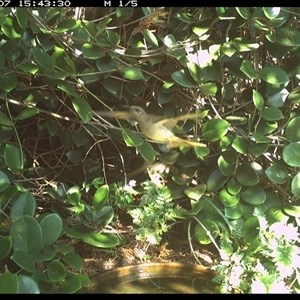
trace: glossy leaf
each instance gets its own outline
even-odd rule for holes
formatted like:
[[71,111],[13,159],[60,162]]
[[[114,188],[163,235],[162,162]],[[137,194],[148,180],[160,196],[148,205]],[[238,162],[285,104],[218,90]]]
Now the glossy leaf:
[[47,215],[41,220],[40,225],[42,231],[43,239],[43,244],[45,247],[54,244],[60,236],[62,232],[62,221],[61,217],[57,214],[56,213],[52,213]]
[[278,222],[285,223],[288,221],[289,217],[284,213],[283,214],[283,210],[281,206],[273,206],[268,210],[267,215],[266,217],[269,224],[272,224]]
[[12,91],[17,85],[17,78],[14,74],[10,73],[12,74],[4,74],[6,75],[0,74],[0,88],[5,91],[8,92]]
[[300,197],[300,173],[298,172],[293,178],[291,184],[291,190],[292,194],[298,197]]
[[288,97],[289,93],[289,91],[285,89],[284,89],[279,92],[273,95],[269,96],[268,96],[267,100],[267,104],[270,106],[275,107],[281,107],[285,105],[287,97]]
[[244,207],[241,203],[237,203],[236,205],[229,207],[225,207],[224,210],[225,217],[235,220],[236,220],[242,217],[244,212]]
[[193,62],[189,62],[188,64],[187,62],[187,66],[189,71],[191,75],[195,81],[195,82],[200,83],[202,82],[203,77],[201,73],[201,69],[200,69],[199,65]]
[[26,9],[20,8],[22,7],[17,7],[16,10],[16,16],[19,26],[23,29],[24,29],[28,26],[27,25],[29,18],[28,10]]
[[16,250],[18,251],[14,251],[13,256],[12,254],[11,258],[18,266],[27,271],[31,273],[32,273],[36,272],[35,263],[32,257],[26,251]]
[[9,127],[14,126],[14,124],[4,113],[0,112],[0,124],[2,125],[9,126],[11,126]]
[[64,265],[58,260],[52,260],[48,265],[47,270],[46,272],[49,279],[53,282],[60,282],[64,280],[66,276],[66,269]]
[[300,129],[299,131],[300,125],[300,116],[299,116],[290,120],[287,125],[285,129],[285,134],[286,138],[294,142],[300,141]]
[[249,152],[249,148],[251,145],[251,143],[245,138],[241,136],[235,138],[232,144],[232,147],[238,152],[243,154],[247,154]]
[[71,99],[73,107],[84,123],[88,123],[91,120],[92,116],[92,110],[90,105],[84,98],[80,97],[72,97]]
[[230,207],[234,206],[239,203],[240,198],[239,194],[231,195],[226,189],[222,189],[219,193],[219,198],[222,204],[226,207]]
[[299,167],[300,165],[300,144],[296,143],[297,142],[292,142],[284,147],[283,150],[283,159],[286,164],[293,167]]
[[242,184],[241,184],[237,181],[235,177],[232,177],[228,180],[227,185],[227,190],[230,194],[234,195],[238,194],[241,190],[242,186]]
[[83,57],[89,59],[97,59],[103,57],[105,53],[98,47],[92,44],[88,43],[84,43],[82,46],[81,50],[83,54]]
[[277,67],[272,66],[268,66],[266,67],[265,67],[261,70],[260,75],[263,80],[271,84],[283,84],[289,82],[289,78],[286,72],[283,70]]
[[42,232],[41,228],[39,224],[33,217],[25,215],[17,218],[12,224],[10,228],[10,235],[12,238],[12,247],[14,251],[25,251],[31,255],[35,254],[41,250],[42,246]]
[[114,211],[112,207],[110,206],[105,206],[98,210],[93,214],[93,222],[96,222],[100,227],[104,227],[108,225],[112,220],[114,216]]
[[19,275],[18,278],[18,294],[40,294],[40,289],[38,283],[32,278],[28,276],[24,275]]
[[143,74],[138,68],[132,67],[124,67],[121,69],[122,75],[123,73],[124,78],[131,80],[140,80],[144,79],[144,75]]
[[83,267],[83,262],[81,257],[77,254],[72,251],[63,256],[63,260],[69,265],[73,268],[74,268],[79,271],[82,271]]
[[289,27],[282,27],[277,29],[276,29],[274,34],[277,42],[285,46],[300,46],[300,32],[296,29]]
[[240,68],[243,73],[249,77],[249,78],[254,79],[258,78],[258,73],[255,68],[253,64],[249,61],[248,60],[244,60],[242,63]]
[[232,175],[235,169],[235,165],[229,163],[225,160],[223,156],[220,156],[218,159],[218,164],[219,168],[223,175],[228,177]]
[[205,140],[212,142],[216,141],[222,138],[227,132],[231,124],[224,120],[214,119],[213,119],[208,121],[203,125],[202,130],[202,132],[204,136]]
[[152,47],[157,48],[158,46],[158,41],[156,37],[150,30],[146,29],[141,32],[147,41]]
[[265,172],[269,179],[275,183],[280,184],[284,184],[288,179],[288,172],[287,168],[284,165],[276,163],[274,164],[269,166],[265,171]]
[[136,147],[140,146],[144,143],[144,139],[142,138],[137,134],[133,133],[130,129],[126,128],[123,128],[122,131],[122,135],[125,142],[128,147]]
[[14,119],[17,120],[23,120],[29,118],[34,115],[38,114],[39,113],[39,109],[34,107],[35,108],[26,108],[19,113]]
[[35,47],[30,50],[33,56],[36,61],[43,69],[48,70],[53,70],[54,68],[54,63],[50,56],[47,52],[42,49],[38,47]]
[[88,233],[83,235],[83,242],[96,247],[105,248],[109,248],[114,247],[120,244],[120,240],[117,235],[110,233]]
[[275,107],[269,107],[262,110],[261,114],[262,118],[263,118],[268,121],[276,121],[284,118],[283,117],[282,111]]
[[241,37],[236,37],[232,42],[232,43],[236,49],[240,52],[251,51],[259,48],[259,44],[246,39]]
[[171,74],[172,79],[178,84],[184,87],[191,87],[195,86],[195,83],[191,82],[184,72],[185,71],[179,70],[181,71],[176,71]]
[[217,87],[215,83],[211,83],[209,82],[207,83],[201,84],[199,87],[199,88],[203,93],[211,95],[215,95],[217,91]]
[[149,142],[145,141],[142,145],[138,146],[137,147],[138,150],[142,157],[150,164],[154,162],[156,157],[156,153],[154,148],[153,147]]
[[0,261],[4,259],[9,253],[11,249],[12,245],[12,240],[11,236],[3,236],[5,237],[0,237]]
[[79,26],[79,25],[76,20],[72,19],[64,19],[58,24],[54,31],[57,33],[69,32],[69,31],[73,30],[77,27]]
[[22,149],[20,149],[18,145],[12,144],[7,143],[5,146],[4,155],[5,162],[8,168],[9,168],[14,171],[18,170],[23,169],[25,161],[25,157]]
[[241,233],[242,233],[242,236],[245,241],[250,242],[252,241],[258,236],[260,227],[257,217],[252,216],[254,217],[251,217],[244,222]]
[[219,235],[220,231],[217,225],[214,221],[210,220],[201,220],[201,222],[204,227],[204,228],[199,224],[197,223],[195,227],[195,239],[198,243],[203,244],[209,244],[212,242],[211,238],[215,239],[218,235]]
[[97,210],[101,209],[105,204],[108,198],[109,194],[109,186],[107,185],[103,185],[97,189],[93,197],[92,203],[94,208]]
[[191,199],[195,200],[199,200],[204,193],[206,189],[206,185],[204,184],[199,184],[199,185],[192,187],[186,188],[184,191],[185,195],[186,195]]
[[21,216],[26,215],[33,217],[36,209],[36,202],[35,198],[32,193],[28,192],[23,192],[25,193],[20,194],[16,200],[14,202],[11,208],[10,215],[11,220],[14,221],[17,217]]
[[211,173],[207,181],[207,191],[210,192],[214,191],[220,188],[228,179],[228,178],[223,175],[220,171],[221,170],[217,169]]
[[4,172],[0,171],[0,192],[4,191],[5,190],[7,189],[10,184],[10,181],[6,174]]
[[283,206],[283,210],[287,215],[295,217],[299,217],[300,215],[300,206],[298,205],[286,204]]
[[236,178],[239,183],[245,186],[252,186],[256,185],[259,181],[259,178],[257,173],[252,167],[247,164],[241,164],[237,169],[236,174]]
[[0,293],[3,294],[17,294],[18,290],[18,276],[9,272],[5,272],[7,273],[0,274]]
[[260,186],[256,185],[246,188],[245,188],[241,191],[240,195],[243,201],[253,205],[259,205],[263,203],[266,199],[266,194],[262,188]]
[[65,279],[58,287],[56,291],[57,293],[66,294],[72,294],[76,292],[82,287],[81,285],[81,281],[79,276],[77,276],[81,274],[75,274],[65,278]]

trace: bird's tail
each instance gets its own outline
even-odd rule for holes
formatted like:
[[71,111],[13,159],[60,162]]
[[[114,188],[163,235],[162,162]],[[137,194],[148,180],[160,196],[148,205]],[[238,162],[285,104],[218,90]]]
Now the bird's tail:
[[171,141],[173,142],[168,143],[168,148],[176,148],[180,146],[193,147],[207,147],[207,145],[199,142],[188,140],[182,139],[178,137],[175,139]]

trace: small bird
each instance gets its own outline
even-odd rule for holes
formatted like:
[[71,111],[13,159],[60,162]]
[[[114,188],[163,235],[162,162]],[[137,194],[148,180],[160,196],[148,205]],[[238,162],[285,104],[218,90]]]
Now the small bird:
[[165,118],[161,116],[146,113],[141,107],[137,106],[130,106],[128,111],[97,111],[96,115],[113,118],[113,117],[121,119],[129,120],[133,120],[137,122],[140,129],[143,134],[150,139],[154,141],[165,143],[168,149],[176,148],[180,146],[193,147],[206,147],[206,145],[202,143],[194,141],[187,140],[180,138],[173,134],[171,130],[180,120],[192,119],[206,116],[207,111],[200,114],[188,114],[170,118]]

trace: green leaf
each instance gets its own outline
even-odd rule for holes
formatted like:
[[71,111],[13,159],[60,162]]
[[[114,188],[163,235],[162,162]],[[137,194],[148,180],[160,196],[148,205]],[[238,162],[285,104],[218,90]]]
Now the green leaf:
[[19,25],[22,29],[24,29],[28,26],[27,25],[29,18],[28,10],[20,7],[17,7],[16,10],[16,15],[17,21]]
[[82,160],[81,153],[77,150],[71,150],[67,152],[66,155],[71,162],[77,164],[81,162]]
[[289,218],[283,211],[282,207],[280,206],[273,206],[268,210],[267,215],[266,217],[269,224],[272,224],[278,222],[284,223],[283,224],[287,222]]
[[9,272],[7,272],[0,275],[0,294],[17,294],[18,290],[18,276]]
[[114,211],[112,207],[110,206],[105,206],[100,209],[93,214],[93,222],[96,222],[100,227],[104,227],[108,225],[113,219],[114,215]]
[[38,285],[36,281],[32,278],[28,276],[23,275],[19,275],[18,278],[18,294],[40,294],[40,290]]
[[188,62],[187,65],[189,71],[192,77],[195,81],[195,82],[200,83],[201,83],[203,78],[200,67],[199,66],[199,65],[193,62]]
[[96,247],[105,248],[109,248],[114,247],[120,244],[120,240],[118,236],[116,234],[108,233],[88,233],[83,235],[83,242],[88,243],[86,244],[92,245]]
[[222,156],[221,155],[218,159],[218,165],[220,170],[223,175],[229,177],[234,173],[235,169],[235,165],[233,164],[228,163],[224,157]]
[[223,184],[229,179],[223,175],[220,171],[219,169],[215,169],[210,175],[207,181],[207,192],[211,192],[216,190],[223,186]]
[[289,204],[285,204],[283,207],[283,211],[290,216],[297,217],[299,217],[300,215],[300,206],[296,205]]
[[300,33],[298,30],[291,27],[282,27],[280,28],[275,30],[275,33],[274,33],[276,41],[282,45],[287,46],[293,47],[296,46],[300,46]]
[[19,113],[18,114],[14,119],[15,120],[23,120],[29,118],[34,115],[35,115],[39,113],[39,109],[35,107],[31,108],[26,108]]
[[54,32],[59,33],[68,32],[72,30],[73,30],[79,26],[79,22],[78,24],[77,21],[73,19],[68,19],[70,18],[66,19],[65,19],[60,22],[55,29]]
[[11,208],[10,215],[11,220],[14,221],[17,217],[21,216],[26,215],[33,217],[36,209],[36,202],[35,198],[32,193],[28,192],[23,192],[25,193],[20,194],[13,204]]
[[128,147],[136,147],[140,146],[144,143],[144,139],[142,138],[137,134],[133,133],[130,129],[126,128],[123,128],[122,130],[122,134],[124,141]]
[[240,198],[239,194],[231,195],[226,189],[222,189],[219,193],[219,198],[222,204],[226,207],[230,207],[234,206],[239,203]]
[[269,19],[273,19],[277,17],[279,15],[280,11],[280,7],[263,7],[262,10],[267,18]]
[[248,203],[249,204],[255,205],[259,205],[265,202],[266,198],[266,194],[263,189],[260,186],[256,185],[255,185],[250,187],[242,189],[241,193],[240,193],[242,200]]
[[253,64],[249,61],[248,60],[244,60],[241,65],[240,68],[241,71],[250,78],[253,79],[257,79],[258,77],[258,73],[255,68]]
[[185,195],[186,195],[191,199],[195,200],[199,200],[204,193],[205,193],[206,189],[206,185],[204,184],[199,184],[199,185],[192,187],[186,188],[184,191]]
[[47,215],[41,220],[40,225],[42,231],[43,239],[43,244],[45,247],[54,244],[60,236],[62,232],[62,221],[61,217],[57,214],[56,213],[52,213]]
[[203,244],[209,244],[212,242],[211,238],[215,239],[218,235],[219,235],[220,231],[217,225],[214,221],[210,220],[201,220],[201,224],[204,225],[202,226],[198,223],[196,224],[195,229],[195,239],[198,243]]
[[300,129],[299,131],[300,125],[300,116],[299,116],[290,120],[287,125],[285,129],[285,137],[290,140],[294,142],[300,141]]
[[23,150],[21,149],[16,145],[7,143],[5,146],[4,155],[5,162],[8,168],[9,168],[13,171],[23,169],[25,161],[25,156]]
[[58,287],[56,291],[57,293],[66,294],[72,294],[78,291],[82,287],[81,282],[80,276],[78,276],[82,274],[76,274],[66,278]]
[[71,98],[72,105],[79,116],[83,121],[84,123],[88,123],[91,120],[92,116],[92,110],[90,104],[83,98],[78,96],[78,97]]
[[54,67],[54,63],[49,54],[42,49],[38,47],[35,47],[30,50],[36,61],[42,68],[48,71],[53,71]]
[[0,237],[0,261],[4,259],[9,253],[11,249],[12,245],[12,240],[11,236]]
[[178,70],[180,71],[176,71],[171,74],[172,79],[178,84],[184,87],[188,87],[187,88],[195,86],[195,83],[193,83],[188,79],[183,70]]
[[15,125],[14,124],[4,113],[0,112],[0,124],[3,125],[11,127]]
[[64,280],[66,275],[66,269],[65,267],[60,261],[56,260],[52,260],[49,264],[46,272],[49,279],[53,282],[60,282]]
[[235,220],[236,220],[242,217],[244,212],[244,207],[241,203],[237,203],[236,205],[229,207],[225,207],[224,210],[225,217]]
[[101,209],[105,204],[108,198],[109,194],[109,186],[106,184],[97,189],[93,197],[92,203],[93,207],[97,210]]
[[83,267],[83,262],[81,257],[72,251],[72,252],[67,253],[63,258],[65,262],[73,268],[74,268],[79,271],[82,271]]
[[136,147],[141,155],[147,162],[147,163],[151,164],[155,161],[156,155],[155,149],[153,147],[149,142],[145,141],[142,145]]
[[74,239],[83,239],[84,234],[80,232],[75,230],[76,229],[70,228],[64,225],[63,228],[64,232],[66,235],[67,236]]
[[250,51],[255,50],[259,48],[259,44],[251,41],[251,40],[246,39],[241,37],[238,37],[233,40],[232,39],[232,43],[236,49],[240,52]]
[[81,50],[83,54],[83,57],[87,59],[97,59],[102,57],[106,54],[100,49],[101,48],[89,43],[84,43],[82,46]]
[[27,252],[28,254],[33,255],[39,252],[42,247],[42,232],[41,228],[39,224],[33,217],[25,215],[17,218],[12,224],[10,228],[10,235],[12,238],[12,247],[14,251],[18,251],[18,250]]
[[142,34],[145,38],[150,44],[152,47],[157,48],[158,46],[158,41],[156,37],[150,30],[146,29],[146,30],[141,31]]
[[60,89],[66,93],[71,96],[78,97],[78,93],[76,92],[75,87],[68,82],[66,81],[64,81],[60,83],[56,86]]
[[0,192],[1,192],[7,189],[10,184],[10,181],[6,174],[4,172],[0,171]]
[[249,152],[249,148],[251,145],[250,141],[245,138],[246,137],[239,136],[235,138],[232,144],[232,147],[238,152],[243,154],[247,154]]
[[292,142],[284,147],[283,150],[283,159],[286,164],[293,167],[299,167],[300,165],[300,144],[296,143],[297,142]]
[[258,218],[253,216],[253,217],[248,218],[244,223],[241,231],[242,235],[242,239],[243,238],[245,242],[251,242],[257,237],[259,233],[260,227],[259,223]]
[[282,119],[284,117],[281,111],[276,107],[269,107],[262,110],[261,114],[262,118],[263,118],[268,121],[276,121]]
[[9,74],[4,74],[6,75],[0,74],[0,88],[7,92],[8,92],[12,91],[17,85],[17,81],[18,82],[16,77],[15,74],[11,73]]
[[145,79],[143,74],[140,70],[140,69],[133,67],[124,67],[121,69],[122,75],[123,73],[124,78],[131,80],[138,80]]
[[225,136],[231,124],[226,121],[221,119],[213,119],[208,121],[203,125],[202,130],[202,132],[205,140],[212,142],[216,141],[220,139],[224,136]]
[[238,182],[245,186],[252,186],[256,185],[259,181],[259,179],[258,175],[254,169],[249,165],[245,163],[242,163],[237,169],[236,174],[236,178]]
[[125,88],[126,91],[130,94],[134,96],[138,96],[139,95],[145,90],[145,86],[140,82],[131,81],[131,82],[126,83]]
[[11,257],[12,260],[19,266],[23,269],[31,273],[32,273],[36,272],[35,263],[31,256],[26,251],[16,250],[18,251],[14,251],[13,255]]
[[277,163],[274,164],[269,166],[265,171],[265,172],[269,179],[275,183],[279,184],[283,184],[286,182],[287,182],[289,176],[287,168],[284,165]]
[[271,84],[283,84],[289,82],[289,78],[286,72],[283,70],[277,67],[272,66],[268,66],[266,67],[265,67],[261,70],[260,75],[263,80]]
[[267,99],[267,103],[269,106],[276,107],[281,107],[285,105],[287,97],[288,97],[289,93],[286,89],[284,89],[280,91],[280,92],[270,96],[269,95]]
[[300,197],[300,172],[298,172],[293,178],[291,184],[291,190],[292,194],[296,196],[296,197]]
[[247,20],[249,16],[249,8],[247,7],[235,7],[235,8],[238,13],[242,18]]
[[232,177],[228,180],[227,185],[227,189],[230,194],[234,195],[238,194],[241,190],[242,186],[242,184],[241,184],[237,181],[235,177]]
[[215,95],[217,91],[218,88],[217,87],[215,83],[207,82],[209,83],[205,83],[200,86],[199,87],[200,91],[206,94],[213,95]]

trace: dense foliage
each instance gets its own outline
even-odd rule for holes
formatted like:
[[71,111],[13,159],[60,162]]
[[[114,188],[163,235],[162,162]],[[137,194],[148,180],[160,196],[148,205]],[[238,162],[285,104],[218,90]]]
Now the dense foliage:
[[[132,217],[137,239],[145,243],[158,244],[173,222],[181,220],[193,252],[192,241],[201,244],[213,243],[220,254],[220,263],[216,268],[222,274],[215,280],[220,283],[222,292],[273,292],[277,284],[286,292],[298,292],[300,189],[300,117],[299,104],[300,56],[299,7],[273,7],[121,8],[2,8],[0,12],[0,101],[0,260],[11,260],[17,269],[0,273],[0,292],[22,293],[75,292],[89,284],[89,278],[82,274],[82,259],[71,245],[71,240],[78,240],[93,247],[112,248],[126,242],[113,225],[120,219],[118,212],[126,213]],[[95,117],[92,111],[122,109],[123,105],[141,105],[150,113],[171,117],[189,113],[200,113],[204,118],[182,122],[173,129],[177,136],[204,142],[208,147],[182,147],[168,151],[161,145],[146,139],[130,121]]]

